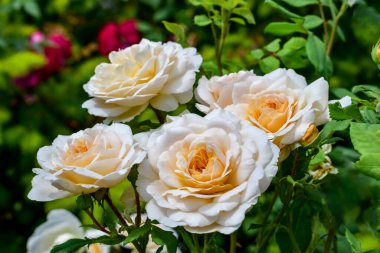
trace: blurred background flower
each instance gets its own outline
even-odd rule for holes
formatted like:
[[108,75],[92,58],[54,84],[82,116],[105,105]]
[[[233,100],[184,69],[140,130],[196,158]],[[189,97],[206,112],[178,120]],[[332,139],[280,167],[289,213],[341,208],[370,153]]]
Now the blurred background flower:
[[107,56],[110,52],[125,48],[138,43],[141,40],[141,36],[137,28],[137,21],[132,19],[120,23],[110,22],[104,25],[99,32],[98,37],[98,46],[99,52],[103,55]]
[[59,71],[60,69],[64,67],[66,61],[71,55],[71,49],[72,45],[69,39],[62,34],[56,33],[51,34],[46,37],[41,31],[37,31],[32,33],[29,39],[30,47],[43,55],[45,59],[45,64],[41,67],[36,69],[25,75],[13,78],[16,85],[22,88],[31,88],[37,86],[40,81],[48,79],[52,75]]

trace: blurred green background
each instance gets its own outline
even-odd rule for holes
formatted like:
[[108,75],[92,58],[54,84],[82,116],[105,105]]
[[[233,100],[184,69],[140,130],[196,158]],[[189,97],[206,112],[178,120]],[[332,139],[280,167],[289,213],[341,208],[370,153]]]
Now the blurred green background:
[[[26,196],[31,186],[32,168],[37,167],[36,154],[39,148],[50,144],[57,135],[67,135],[94,125],[102,119],[91,116],[80,105],[88,98],[82,87],[93,74],[96,65],[107,60],[105,53],[111,47],[124,47],[136,43],[136,39],[147,38],[156,41],[165,41],[175,39],[162,25],[162,20],[186,24],[188,43],[197,48],[204,58],[206,65],[214,60],[213,42],[209,27],[193,26],[193,15],[202,14],[202,8],[192,6],[186,1],[164,0],[85,0],[52,0],[48,1],[28,0],[0,0],[0,171],[0,221],[1,227],[0,252],[25,252],[26,241],[36,226],[45,220],[46,212],[52,208],[65,207],[76,212],[74,201],[59,201],[46,204],[29,201]],[[370,55],[371,49],[380,37],[380,0],[361,0],[346,12],[341,20],[336,41],[331,54],[334,71],[329,81],[331,88],[350,88],[354,85],[365,84],[379,85],[379,72]],[[365,226],[379,226],[380,186],[375,180],[357,173],[352,164],[358,159],[357,153],[352,150],[350,141],[344,141],[332,154],[333,164],[341,170],[339,175],[328,178],[321,190],[329,199],[333,213],[354,231],[360,231],[357,236],[367,243],[363,248],[375,251],[380,244]],[[225,70],[231,72],[243,69],[252,69],[259,74],[267,72],[265,66],[252,52],[278,38],[281,49],[292,35],[279,37],[269,33],[264,33],[265,27],[271,22],[288,20],[280,12],[262,1],[249,0],[248,4],[256,20],[256,25],[243,26],[233,23],[227,40],[223,58]],[[300,64],[292,67],[311,82],[318,76],[302,48],[296,53],[291,51],[289,55],[281,57],[274,52],[264,51],[265,54],[280,58],[280,67],[289,67],[285,57],[299,57]],[[318,7],[313,5],[300,8],[287,7],[301,15],[314,14],[319,15]],[[243,229],[242,243],[249,243],[250,231]],[[320,36],[323,32],[321,26],[313,31]],[[48,36],[57,35],[62,36],[56,42]],[[301,33],[296,35],[306,39],[307,35]]]

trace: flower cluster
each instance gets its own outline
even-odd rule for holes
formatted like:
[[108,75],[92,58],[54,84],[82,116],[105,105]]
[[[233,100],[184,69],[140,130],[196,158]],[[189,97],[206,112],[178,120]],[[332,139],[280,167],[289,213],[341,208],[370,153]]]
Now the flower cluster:
[[42,67],[31,72],[23,76],[17,77],[14,80],[15,84],[23,88],[29,88],[34,87],[38,85],[40,81],[48,79],[52,75],[59,71],[64,65],[66,61],[71,55],[71,42],[63,34],[57,33],[53,33],[47,36],[39,31],[35,31],[37,32],[32,33],[29,40],[30,45],[32,49],[38,51],[42,51],[45,58],[45,63]]
[[[257,202],[259,197],[269,186],[278,169],[280,149],[294,147],[307,140],[317,131],[316,127],[329,121],[328,104],[328,84],[322,77],[307,86],[306,79],[291,70],[279,69],[263,76],[257,76],[251,71],[242,71],[223,76],[201,77],[195,92],[198,109],[207,115],[202,116],[186,111],[181,116],[169,117],[159,128],[133,135],[129,126],[119,123],[131,121],[149,107],[158,113],[173,111],[181,104],[186,104],[192,99],[196,76],[202,61],[195,48],[185,48],[174,42],[163,43],[153,42],[143,39],[140,43],[109,54],[110,63],[102,63],[95,70],[95,74],[83,88],[92,97],[82,105],[93,115],[104,117],[106,122],[112,125],[100,124],[69,136],[58,136],[51,146],[41,148],[36,156],[42,169],[36,168],[29,199],[47,201],[75,195],[88,194],[115,186],[126,179],[133,165],[139,165],[137,180],[133,183],[139,195],[146,203],[145,209],[149,220],[155,220],[168,227],[174,228],[180,226],[192,233],[205,233],[218,232],[229,235],[241,226],[246,214]],[[137,228],[141,221],[140,217],[136,219]],[[122,225],[128,226],[128,222],[122,221]]]

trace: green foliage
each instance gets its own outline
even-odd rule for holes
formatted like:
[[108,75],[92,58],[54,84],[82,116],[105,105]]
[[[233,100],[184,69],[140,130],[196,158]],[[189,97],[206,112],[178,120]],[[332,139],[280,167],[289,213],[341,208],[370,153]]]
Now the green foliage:
[[296,23],[282,22],[272,22],[265,28],[264,32],[267,33],[279,36],[284,36],[289,35],[295,33],[306,33],[305,29],[302,26],[302,25]]
[[177,239],[172,232],[164,230],[158,227],[153,225],[152,228],[152,240],[158,245],[162,245],[162,246],[166,245],[167,250],[169,253],[173,253],[177,252]]
[[0,60],[0,72],[3,72],[10,75],[11,76],[15,77],[16,76],[21,76],[26,74],[30,71],[37,68],[42,66],[45,64],[45,60],[44,56],[33,52],[23,51],[25,52],[19,52],[11,55],[4,59]]
[[306,46],[306,50],[308,57],[310,61],[313,65],[318,73],[322,74],[327,80],[331,77],[333,70],[333,66],[331,60],[327,54],[326,55],[326,50],[325,45],[319,38],[312,33],[310,32],[307,39]]
[[109,245],[113,245],[121,243],[126,238],[122,236],[111,237],[107,236],[100,236],[102,237],[95,238],[75,239],[71,239],[62,244],[55,246],[51,251],[51,253],[71,253],[87,245],[98,243]]
[[355,149],[356,150],[361,153],[360,159],[355,165],[359,171],[380,181],[380,124],[375,124],[357,123],[351,122],[350,133],[351,140]]
[[345,233],[346,238],[349,243],[351,247],[352,252],[358,253],[362,252],[361,248],[361,244],[360,243],[350,231],[350,230],[346,228]]

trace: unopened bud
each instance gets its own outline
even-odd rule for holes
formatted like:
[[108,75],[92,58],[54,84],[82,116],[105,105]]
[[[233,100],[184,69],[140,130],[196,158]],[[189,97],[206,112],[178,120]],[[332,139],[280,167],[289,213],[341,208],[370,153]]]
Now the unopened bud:
[[380,39],[373,48],[372,51],[371,55],[373,60],[376,64],[380,65]]
[[300,142],[302,146],[307,146],[313,142],[317,137],[319,133],[319,132],[315,125],[313,124],[312,123],[306,131]]

